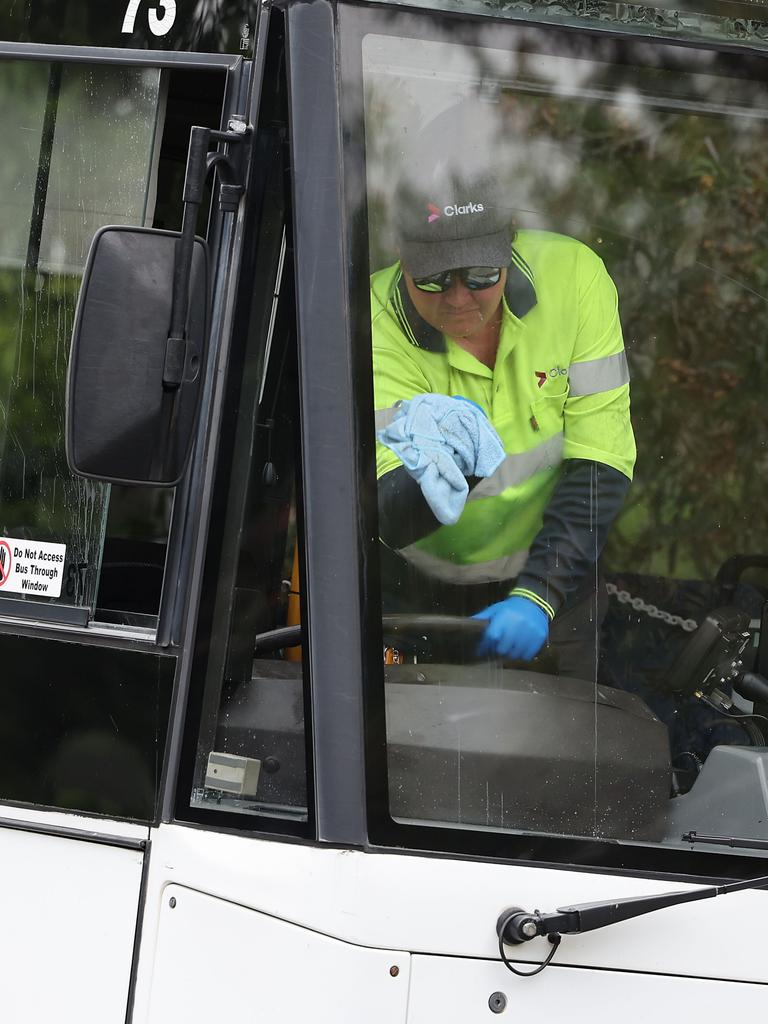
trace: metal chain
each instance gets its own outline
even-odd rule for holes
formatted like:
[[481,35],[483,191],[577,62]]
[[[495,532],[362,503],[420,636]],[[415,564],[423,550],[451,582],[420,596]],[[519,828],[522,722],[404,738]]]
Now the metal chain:
[[671,626],[677,626],[687,632],[694,632],[698,627],[696,620],[690,618],[686,619],[663,610],[652,604],[646,603],[641,597],[633,597],[629,591],[619,589],[615,584],[605,583],[608,594],[616,597],[620,604],[629,604],[634,610],[646,614],[650,617],[661,620]]

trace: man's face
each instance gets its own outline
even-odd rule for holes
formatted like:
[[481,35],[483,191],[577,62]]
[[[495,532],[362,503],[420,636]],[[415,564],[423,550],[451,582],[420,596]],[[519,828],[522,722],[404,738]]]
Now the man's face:
[[413,277],[403,268],[403,274],[410,297],[417,311],[426,322],[444,334],[458,340],[471,340],[481,333],[485,326],[500,314],[500,308],[508,271],[504,268],[498,283],[488,288],[480,290],[469,290],[458,274],[452,274],[449,288],[442,293],[425,292],[416,287]]

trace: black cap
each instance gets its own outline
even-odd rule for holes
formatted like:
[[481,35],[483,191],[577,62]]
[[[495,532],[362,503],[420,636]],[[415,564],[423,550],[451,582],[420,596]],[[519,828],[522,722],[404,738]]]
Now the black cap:
[[418,278],[432,275],[449,269],[471,266],[506,267],[511,259],[511,216],[499,202],[494,183],[485,178],[468,178],[434,175],[428,188],[417,188],[411,182],[401,183],[396,195],[396,219],[401,263],[411,275]]
[[506,267],[511,261],[512,215],[495,173],[499,142],[499,118],[497,108],[476,98],[466,98],[444,110],[420,129],[404,156],[403,170],[395,197],[395,218],[402,264],[413,277],[423,277],[454,268],[470,266]]

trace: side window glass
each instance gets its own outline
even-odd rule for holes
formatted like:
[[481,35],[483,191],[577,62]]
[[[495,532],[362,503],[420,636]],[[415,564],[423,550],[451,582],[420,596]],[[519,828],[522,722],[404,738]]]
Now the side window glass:
[[765,87],[757,67],[720,55],[611,40],[592,53],[568,34],[498,27],[416,39],[412,20],[362,39],[373,377],[391,817],[398,820],[681,845],[691,832],[767,839],[761,784],[768,724],[768,644],[759,633],[768,595],[768,537],[758,495],[764,488],[766,275],[764,191],[760,184],[767,136]]
[[[238,411],[223,446],[228,483],[216,486],[225,487],[220,539],[212,544],[207,577],[211,581],[212,593],[204,595],[201,635],[211,638],[200,658],[203,682],[201,726],[188,751],[192,774],[192,812],[259,816],[281,821],[280,829],[299,827],[308,820],[305,710],[305,678],[302,653],[301,532],[298,462],[299,426],[297,361],[289,283],[280,280],[282,266],[288,264],[284,249],[266,227],[263,232],[265,250],[275,249],[256,276],[256,290],[273,312],[263,319],[255,314],[245,348],[242,370],[232,367],[231,386],[242,389],[234,405]],[[279,296],[273,305],[268,284],[274,281],[277,266]],[[262,330],[266,321],[269,325],[266,346]]]
[[64,453],[64,395],[69,342],[83,265],[95,230],[106,223],[150,223],[163,101],[162,76],[158,69],[51,64],[29,61],[8,61],[0,64],[0,105],[6,140],[0,176],[4,227],[0,245],[0,612],[30,600],[94,610],[110,494],[108,486],[71,477]]

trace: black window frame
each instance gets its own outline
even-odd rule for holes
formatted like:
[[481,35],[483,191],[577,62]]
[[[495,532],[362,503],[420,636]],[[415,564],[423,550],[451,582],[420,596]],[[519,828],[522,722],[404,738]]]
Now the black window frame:
[[[207,396],[198,426],[192,458],[177,489],[168,530],[168,546],[161,603],[154,629],[135,628],[99,621],[78,624],[33,616],[18,617],[0,607],[0,639],[67,644],[66,652],[76,651],[84,662],[102,653],[115,662],[123,655],[140,655],[149,669],[158,664],[171,679],[163,692],[163,706],[157,708],[157,772],[152,812],[135,819],[122,814],[31,802],[24,798],[8,801],[37,811],[41,809],[102,816],[109,820],[135,820],[145,824],[157,824],[165,818],[164,809],[175,757],[174,707],[176,717],[184,695],[187,666],[185,659],[186,637],[191,637],[197,603],[188,582],[195,548],[199,545],[199,522],[204,518],[209,497],[202,481],[206,465],[207,409],[211,402]],[[236,112],[248,83],[248,66],[240,55],[124,49],[31,42],[0,42],[0,60],[69,64],[199,71],[220,76],[222,119]],[[224,290],[230,262],[223,259],[232,234],[221,213],[213,206],[209,222],[209,243],[214,254],[212,277],[216,277],[218,291]],[[226,348],[227,341],[220,321],[211,329],[219,347]],[[217,345],[211,345],[212,358],[218,357]],[[59,682],[66,687],[66,677]]]
[[[166,797],[166,820],[234,834],[304,841],[314,839],[316,831],[311,735],[310,685],[306,654],[303,663],[303,680],[308,807],[306,820],[296,820],[266,813],[241,813],[191,804],[199,737],[205,715],[210,712],[205,703],[209,653],[209,636],[216,627],[215,606],[231,487],[247,487],[251,467],[235,469],[233,457],[238,420],[236,413],[244,401],[256,408],[256,394],[243,395],[244,364],[252,344],[267,345],[269,330],[293,332],[295,344],[293,245],[291,235],[291,198],[286,170],[287,138],[286,84],[283,15],[273,10],[257,48],[256,61],[263,60],[253,78],[250,101],[253,128],[250,178],[247,188],[246,212],[239,234],[240,260],[237,291],[232,309],[231,346],[228,354],[226,382],[218,403],[219,428],[215,452],[211,452],[213,475],[209,486],[210,517],[206,533],[203,570],[199,577],[200,600],[195,636],[188,652],[191,665],[186,705],[177,723],[176,775]],[[287,246],[275,323],[270,327],[270,309],[276,281],[269,275],[256,276],[262,260],[271,253],[283,227],[287,229]],[[302,497],[302,464],[298,456],[296,505],[301,539]],[[270,205],[270,198],[283,176],[283,211]],[[302,621],[306,621],[306,599],[302,594]]]
[[[146,630],[138,642],[163,648],[177,648],[182,644],[186,611],[185,588],[178,583],[186,577],[192,537],[192,526],[199,516],[199,500],[203,492],[199,482],[203,467],[202,459],[205,437],[205,414],[199,420],[193,453],[183,477],[176,490],[168,526],[167,550],[160,604],[154,630]],[[155,50],[111,49],[100,47],[7,42],[0,42],[0,60],[19,60],[82,65],[147,67],[166,71],[180,69],[218,73],[224,76],[222,84],[222,115],[232,112],[243,86],[244,63],[241,57],[224,54],[183,53]],[[222,233],[222,214],[212,207],[209,225],[209,245],[213,254],[212,279],[220,275],[220,249]],[[57,619],[28,617],[16,618],[11,611],[5,614],[0,603],[0,631],[6,623],[28,625],[43,631]],[[88,642],[89,632],[85,622],[81,625],[64,626],[64,630]],[[109,622],[98,622],[104,633],[126,640]],[[54,627],[55,635],[61,635],[61,630]]]

